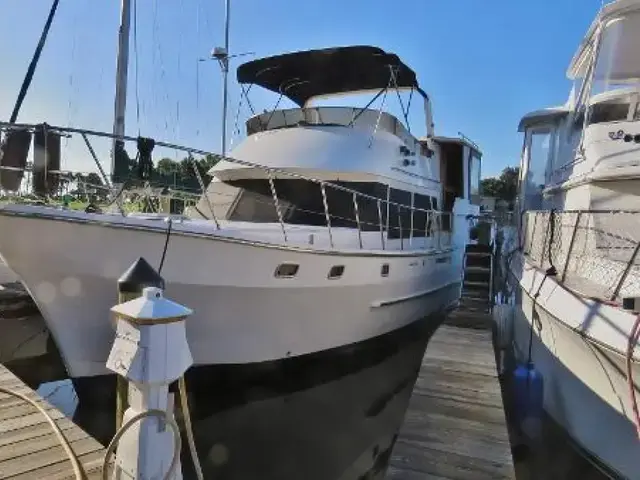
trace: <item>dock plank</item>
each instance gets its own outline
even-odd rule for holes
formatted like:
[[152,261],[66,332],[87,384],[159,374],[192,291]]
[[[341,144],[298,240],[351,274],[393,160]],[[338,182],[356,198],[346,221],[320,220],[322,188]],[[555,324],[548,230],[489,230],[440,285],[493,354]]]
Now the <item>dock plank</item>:
[[490,331],[443,325],[435,334],[428,346],[401,430],[392,454],[387,476],[388,480],[476,480],[515,479],[515,474],[501,391],[496,369]]
[[[13,479],[42,478],[52,479],[74,478],[72,465],[63,448],[44,416],[32,406],[15,397],[0,392],[0,479],[9,478]],[[68,419],[63,414],[14,375],[4,366],[0,364],[0,386],[23,394],[43,407],[60,428],[76,454],[89,477],[94,479],[100,471],[105,450],[101,444]]]

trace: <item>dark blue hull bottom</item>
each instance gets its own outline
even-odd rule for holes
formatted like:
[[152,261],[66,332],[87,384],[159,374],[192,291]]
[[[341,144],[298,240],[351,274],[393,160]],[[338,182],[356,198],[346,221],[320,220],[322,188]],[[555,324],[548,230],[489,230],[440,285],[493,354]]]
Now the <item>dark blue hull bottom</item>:
[[[255,479],[272,480],[304,479],[309,480],[383,478],[397,434],[400,428],[429,339],[444,319],[446,313],[442,312],[394,331],[365,341],[304,356],[257,364],[199,366],[191,368],[186,375],[196,445],[206,478],[225,480]],[[74,419],[105,444],[113,436],[114,376],[77,379],[73,383],[80,398],[80,405]],[[194,478],[187,446],[183,449],[182,462],[185,478]],[[105,412],[102,422],[95,422],[98,403]]]

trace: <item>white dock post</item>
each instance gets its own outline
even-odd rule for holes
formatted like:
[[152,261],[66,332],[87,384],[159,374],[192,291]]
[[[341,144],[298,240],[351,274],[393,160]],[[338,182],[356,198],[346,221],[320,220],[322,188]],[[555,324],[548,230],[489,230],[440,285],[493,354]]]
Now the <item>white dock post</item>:
[[132,419],[151,411],[165,411],[173,420],[173,394],[169,394],[169,385],[183,375],[193,362],[186,336],[185,319],[192,314],[192,310],[163,298],[163,290],[153,287],[144,288],[142,297],[115,306],[111,310],[118,318],[116,337],[106,367],[129,380],[128,407],[124,414],[122,432],[116,433],[115,442],[121,434],[118,444],[113,478],[117,480],[132,479],[183,479],[177,450],[177,463],[171,475],[166,476],[175,454],[177,431],[171,430],[177,426],[168,424],[165,419],[149,414],[131,424]]

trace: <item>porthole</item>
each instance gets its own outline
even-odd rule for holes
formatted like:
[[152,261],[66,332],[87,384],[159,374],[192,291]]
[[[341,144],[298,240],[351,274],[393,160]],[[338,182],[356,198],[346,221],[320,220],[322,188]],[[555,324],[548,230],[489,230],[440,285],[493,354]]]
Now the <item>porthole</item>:
[[280,278],[290,278],[294,277],[297,273],[299,269],[299,265],[291,263],[285,263],[278,265],[275,271],[275,277]]
[[329,272],[328,277],[330,279],[335,279],[339,278],[343,275],[345,267],[342,265],[334,265]]
[[386,277],[389,275],[389,264],[383,264],[381,268],[381,276]]

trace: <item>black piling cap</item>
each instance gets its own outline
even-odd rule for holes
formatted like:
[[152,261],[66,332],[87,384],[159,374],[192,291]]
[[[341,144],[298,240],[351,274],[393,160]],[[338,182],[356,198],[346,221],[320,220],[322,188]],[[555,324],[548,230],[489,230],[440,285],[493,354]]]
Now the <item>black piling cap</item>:
[[143,257],[139,257],[118,280],[118,293],[141,293],[143,288],[150,287],[165,288],[165,281],[159,274]]

